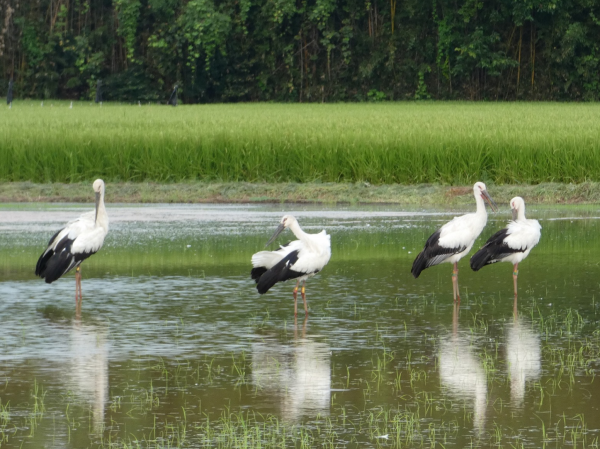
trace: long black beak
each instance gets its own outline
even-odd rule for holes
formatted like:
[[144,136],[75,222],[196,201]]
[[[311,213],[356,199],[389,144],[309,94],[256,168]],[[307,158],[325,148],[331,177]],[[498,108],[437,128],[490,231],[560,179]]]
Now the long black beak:
[[496,204],[493,200],[489,195],[486,190],[483,190],[482,193],[483,198],[487,201],[493,211],[496,212],[498,211],[498,208]]
[[95,194],[95,224],[97,220],[100,198],[100,194],[101,193],[97,192]]
[[283,224],[280,224],[277,228],[275,232],[269,240],[265,246],[266,247],[270,245],[279,235],[280,233],[284,231],[285,227]]

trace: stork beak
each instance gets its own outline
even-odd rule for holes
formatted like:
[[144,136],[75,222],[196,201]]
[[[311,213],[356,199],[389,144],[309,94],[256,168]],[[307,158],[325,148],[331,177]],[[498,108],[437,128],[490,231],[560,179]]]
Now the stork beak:
[[515,221],[516,221],[518,216],[518,213],[517,209],[512,209],[512,220]]
[[275,232],[269,240],[265,246],[266,247],[270,245],[279,235],[280,233],[284,231],[285,227],[283,224],[280,224],[277,228]]
[[498,208],[496,204],[492,199],[487,192],[487,190],[483,190],[482,193],[483,198],[487,201],[493,211],[496,212],[498,211]]
[[97,192],[95,194],[95,223],[97,220],[98,211],[100,199],[100,194],[101,193]]

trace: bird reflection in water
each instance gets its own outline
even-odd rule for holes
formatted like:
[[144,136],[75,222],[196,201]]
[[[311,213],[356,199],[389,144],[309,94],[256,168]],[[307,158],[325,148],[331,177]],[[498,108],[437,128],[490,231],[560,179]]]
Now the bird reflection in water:
[[451,335],[442,336],[439,353],[439,368],[441,384],[447,389],[451,396],[469,403],[473,403],[473,419],[475,430],[479,436],[485,428],[487,401],[487,378],[480,359],[474,354],[469,335],[461,335],[458,328],[459,303],[454,303],[453,314],[453,331]]
[[307,320],[306,317],[300,330],[295,319],[294,340],[293,344],[284,344],[274,340],[266,338],[252,345],[252,382],[260,392],[268,394],[280,409],[282,419],[288,422],[298,422],[302,416],[329,415],[331,384],[330,348],[327,344],[311,340],[306,334]]
[[102,433],[104,426],[104,420],[105,408],[108,396],[108,345],[105,331],[97,326],[86,324],[78,316],[73,321],[69,344],[69,356],[65,365],[66,370],[64,374],[67,384],[76,399],[87,403],[91,406],[92,412],[93,430],[95,434]]
[[522,409],[525,392],[526,382],[539,379],[541,372],[541,357],[540,338],[527,323],[520,319],[515,311],[513,322],[507,325],[506,358],[510,376],[510,382],[511,402],[514,407]]

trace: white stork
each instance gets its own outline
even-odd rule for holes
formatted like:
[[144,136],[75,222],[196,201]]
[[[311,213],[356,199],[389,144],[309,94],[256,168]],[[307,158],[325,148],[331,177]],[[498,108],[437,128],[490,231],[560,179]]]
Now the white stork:
[[78,219],[69,222],[65,227],[54,234],[51,238],[46,249],[40,257],[36,266],[35,274],[44,279],[46,283],[51,283],[58,279],[64,274],[76,267],[76,304],[80,304],[82,298],[80,265],[82,261],[99,251],[108,232],[108,218],[104,203],[105,185],[103,180],[97,179],[93,184],[93,188],[96,198],[96,205],[95,210],[81,215]]
[[308,234],[301,229],[295,217],[286,214],[281,220],[280,224],[273,235],[265,246],[271,244],[284,229],[289,228],[299,240],[293,241],[275,251],[261,251],[254,254],[251,260],[254,267],[251,271],[251,278],[255,280],[257,289],[260,294],[264,294],[277,283],[293,279],[297,280],[296,286],[293,291],[295,311],[297,317],[297,293],[300,282],[302,282],[301,294],[304,303],[305,315],[308,315],[308,311],[305,293],[305,283],[307,279],[322,270],[331,258],[330,237],[325,230],[317,234]]
[[458,271],[457,262],[468,253],[485,226],[487,221],[487,215],[484,200],[488,202],[492,210],[496,211],[497,207],[487,192],[485,184],[481,182],[474,183],[473,191],[477,206],[476,212],[457,217],[444,225],[428,238],[424,248],[414,260],[411,272],[416,279],[424,269],[445,262],[454,264],[452,277],[454,301],[460,301],[458,282]]
[[484,246],[471,257],[470,262],[471,268],[476,272],[484,266],[498,262],[509,262],[513,264],[513,273],[514,293],[515,299],[517,295],[518,264],[529,255],[532,248],[539,242],[541,235],[541,226],[537,220],[525,218],[525,205],[524,200],[520,197],[515,197],[510,200],[513,218],[509,223],[507,227],[499,231],[489,238]]

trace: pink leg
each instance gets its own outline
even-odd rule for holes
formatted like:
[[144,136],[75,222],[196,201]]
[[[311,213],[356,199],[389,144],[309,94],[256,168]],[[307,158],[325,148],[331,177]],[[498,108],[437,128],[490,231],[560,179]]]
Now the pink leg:
[[457,264],[455,261],[452,275],[453,285],[453,289],[454,301],[456,302],[460,302],[459,288],[458,283],[458,269]]
[[299,281],[297,281],[297,283],[293,291],[294,301],[294,316],[297,317],[297,295],[299,283]]
[[514,293],[515,299],[517,296],[517,287],[518,269],[518,263],[516,264],[514,264],[513,271],[513,277],[514,289]]
[[301,289],[301,293],[304,305],[305,315],[306,316],[308,315],[308,311],[306,298],[305,289],[305,282],[304,280]]
[[517,312],[518,314],[517,307],[517,288],[518,268],[518,263],[514,264],[513,271],[514,294],[514,296],[513,313],[516,319],[517,316]]
[[82,298],[81,285],[81,276],[80,267],[78,267],[77,266],[75,275],[76,285],[76,305],[81,303]]

